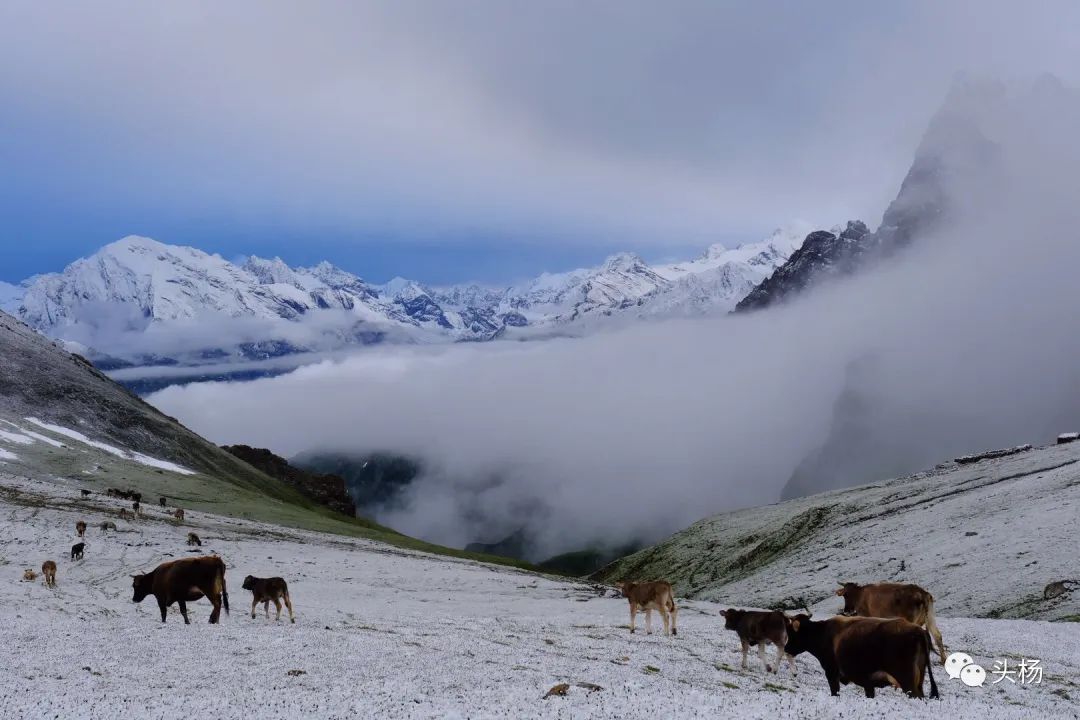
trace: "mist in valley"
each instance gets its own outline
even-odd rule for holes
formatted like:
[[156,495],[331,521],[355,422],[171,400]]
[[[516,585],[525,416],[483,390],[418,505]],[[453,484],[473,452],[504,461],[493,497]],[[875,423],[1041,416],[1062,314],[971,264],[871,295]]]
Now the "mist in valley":
[[[574,339],[405,348],[372,348],[256,382],[196,384],[159,391],[149,401],[218,442],[265,446],[287,456],[314,449],[395,453],[422,459],[424,470],[395,508],[377,518],[406,533],[451,545],[496,541],[524,526],[533,541],[530,554],[534,559],[585,546],[655,540],[712,513],[777,501],[798,465],[831,440],[859,458],[865,473],[803,491],[885,479],[885,470],[912,471],[957,453],[1022,442],[1044,444],[1080,423],[1080,333],[1076,333],[1080,258],[1080,150],[1074,140],[1080,109],[1076,92],[1046,77],[1016,88],[977,82],[955,91],[919,154],[936,159],[947,212],[908,247],[850,277],[822,284],[791,302],[764,311],[703,319],[644,323]],[[865,400],[851,424],[876,438],[835,436],[844,388]],[[830,477],[829,454],[818,457],[817,477]]]

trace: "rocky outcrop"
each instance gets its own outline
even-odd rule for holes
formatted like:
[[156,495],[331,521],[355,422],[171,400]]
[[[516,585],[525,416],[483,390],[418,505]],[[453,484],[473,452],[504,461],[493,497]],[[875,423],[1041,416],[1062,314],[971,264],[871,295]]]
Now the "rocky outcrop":
[[344,479],[337,475],[312,473],[290,465],[288,461],[266,449],[254,448],[244,445],[223,446],[223,449],[270,476],[286,483],[313,500],[338,512],[351,516],[356,516],[356,507],[347,489]]

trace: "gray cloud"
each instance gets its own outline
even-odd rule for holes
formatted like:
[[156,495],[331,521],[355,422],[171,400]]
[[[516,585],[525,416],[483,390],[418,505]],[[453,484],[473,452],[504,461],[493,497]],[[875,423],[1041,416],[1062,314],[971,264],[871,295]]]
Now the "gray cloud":
[[978,114],[982,132],[998,149],[989,165],[957,169],[945,179],[953,220],[896,258],[853,279],[828,285],[790,305],[757,314],[639,325],[583,338],[530,343],[373,350],[300,369],[287,376],[245,384],[209,384],[166,389],[151,401],[215,440],[265,445],[287,454],[313,448],[396,451],[425,457],[430,466],[407,510],[387,517],[405,532],[461,545],[493,522],[533,521],[546,553],[597,541],[660,536],[712,512],[775,500],[796,463],[826,438],[834,400],[852,358],[876,357],[876,403],[927,416],[937,427],[912,429],[912,439],[933,435],[987,443],[1048,442],[1060,423],[1078,417],[1080,336],[1073,331],[1080,294],[1073,269],[1080,264],[1080,147],[1074,137],[1080,118],[1078,98],[1049,84]]
[[[1075,3],[919,2],[889,6],[865,3],[557,2],[457,2],[187,3],[171,6],[111,1],[56,10],[40,4],[9,3],[0,12],[0,83],[6,124],[27,133],[16,155],[24,170],[51,173],[57,193],[91,205],[138,200],[143,208],[350,230],[357,235],[376,230],[419,236],[573,237],[575,241],[644,246],[687,245],[721,233],[754,236],[796,216],[827,225],[850,216],[877,218],[902,175],[921,130],[956,69],[1011,73],[1051,69],[1075,80],[1072,31],[1080,12]],[[108,188],[103,198],[86,198],[88,183]]]

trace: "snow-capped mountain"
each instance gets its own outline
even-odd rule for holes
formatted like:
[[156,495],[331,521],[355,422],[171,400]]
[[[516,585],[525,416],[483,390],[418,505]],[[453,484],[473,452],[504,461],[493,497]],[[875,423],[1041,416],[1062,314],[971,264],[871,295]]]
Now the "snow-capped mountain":
[[698,258],[685,262],[653,266],[631,252],[614,255],[597,267],[541,276],[509,288],[472,285],[433,287],[399,277],[383,285],[366,284],[360,277],[325,262],[311,267],[291,267],[279,258],[250,257],[238,264],[191,247],[168,245],[148,238],[130,236],[106,246],[57,273],[35,276],[19,285],[0,285],[0,305],[43,333],[82,347],[92,356],[137,364],[218,361],[236,357],[252,359],[373,342],[434,342],[493,339],[522,328],[561,328],[580,321],[620,316],[633,319],[727,311],[790,256],[810,228],[794,224],[759,242],[731,249],[715,244]]

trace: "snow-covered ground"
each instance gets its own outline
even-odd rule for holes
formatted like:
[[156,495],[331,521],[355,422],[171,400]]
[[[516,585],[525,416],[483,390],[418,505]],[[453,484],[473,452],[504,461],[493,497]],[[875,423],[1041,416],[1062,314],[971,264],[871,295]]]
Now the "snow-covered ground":
[[[1038,658],[1045,670],[1041,685],[1001,683],[970,689],[936,669],[942,701],[911,701],[890,690],[869,701],[852,685],[832,699],[816,660],[800,656],[798,675],[763,676],[753,655],[749,671],[740,670],[736,636],[725,630],[714,603],[681,601],[679,637],[627,633],[627,603],[601,587],[462,560],[414,553],[375,543],[190,512],[186,526],[172,525],[158,507],[136,523],[114,518],[120,504],[97,494],[83,501],[75,481],[37,481],[0,474],[0,631],[6,658],[0,665],[0,718],[357,717],[408,718],[645,717],[887,717],[922,718],[1075,717],[1080,711],[1080,624],[939,618],[947,645],[972,654],[988,671],[998,659]],[[189,530],[203,537],[202,552],[219,554],[226,561],[232,611],[217,627],[206,624],[210,607],[204,599],[189,606],[194,624],[185,627],[174,607],[162,626],[152,599],[133,605],[129,576],[190,552],[184,541]],[[297,613],[297,624],[249,617],[250,595],[239,587],[245,574],[286,577]],[[39,568],[45,558],[58,562],[57,588],[19,581],[25,568]],[[84,561],[67,560],[78,518],[90,523]],[[570,682],[568,696],[541,699],[553,685]],[[103,535],[96,525],[113,518],[120,530]],[[574,685],[577,681],[599,685],[597,692]]]

